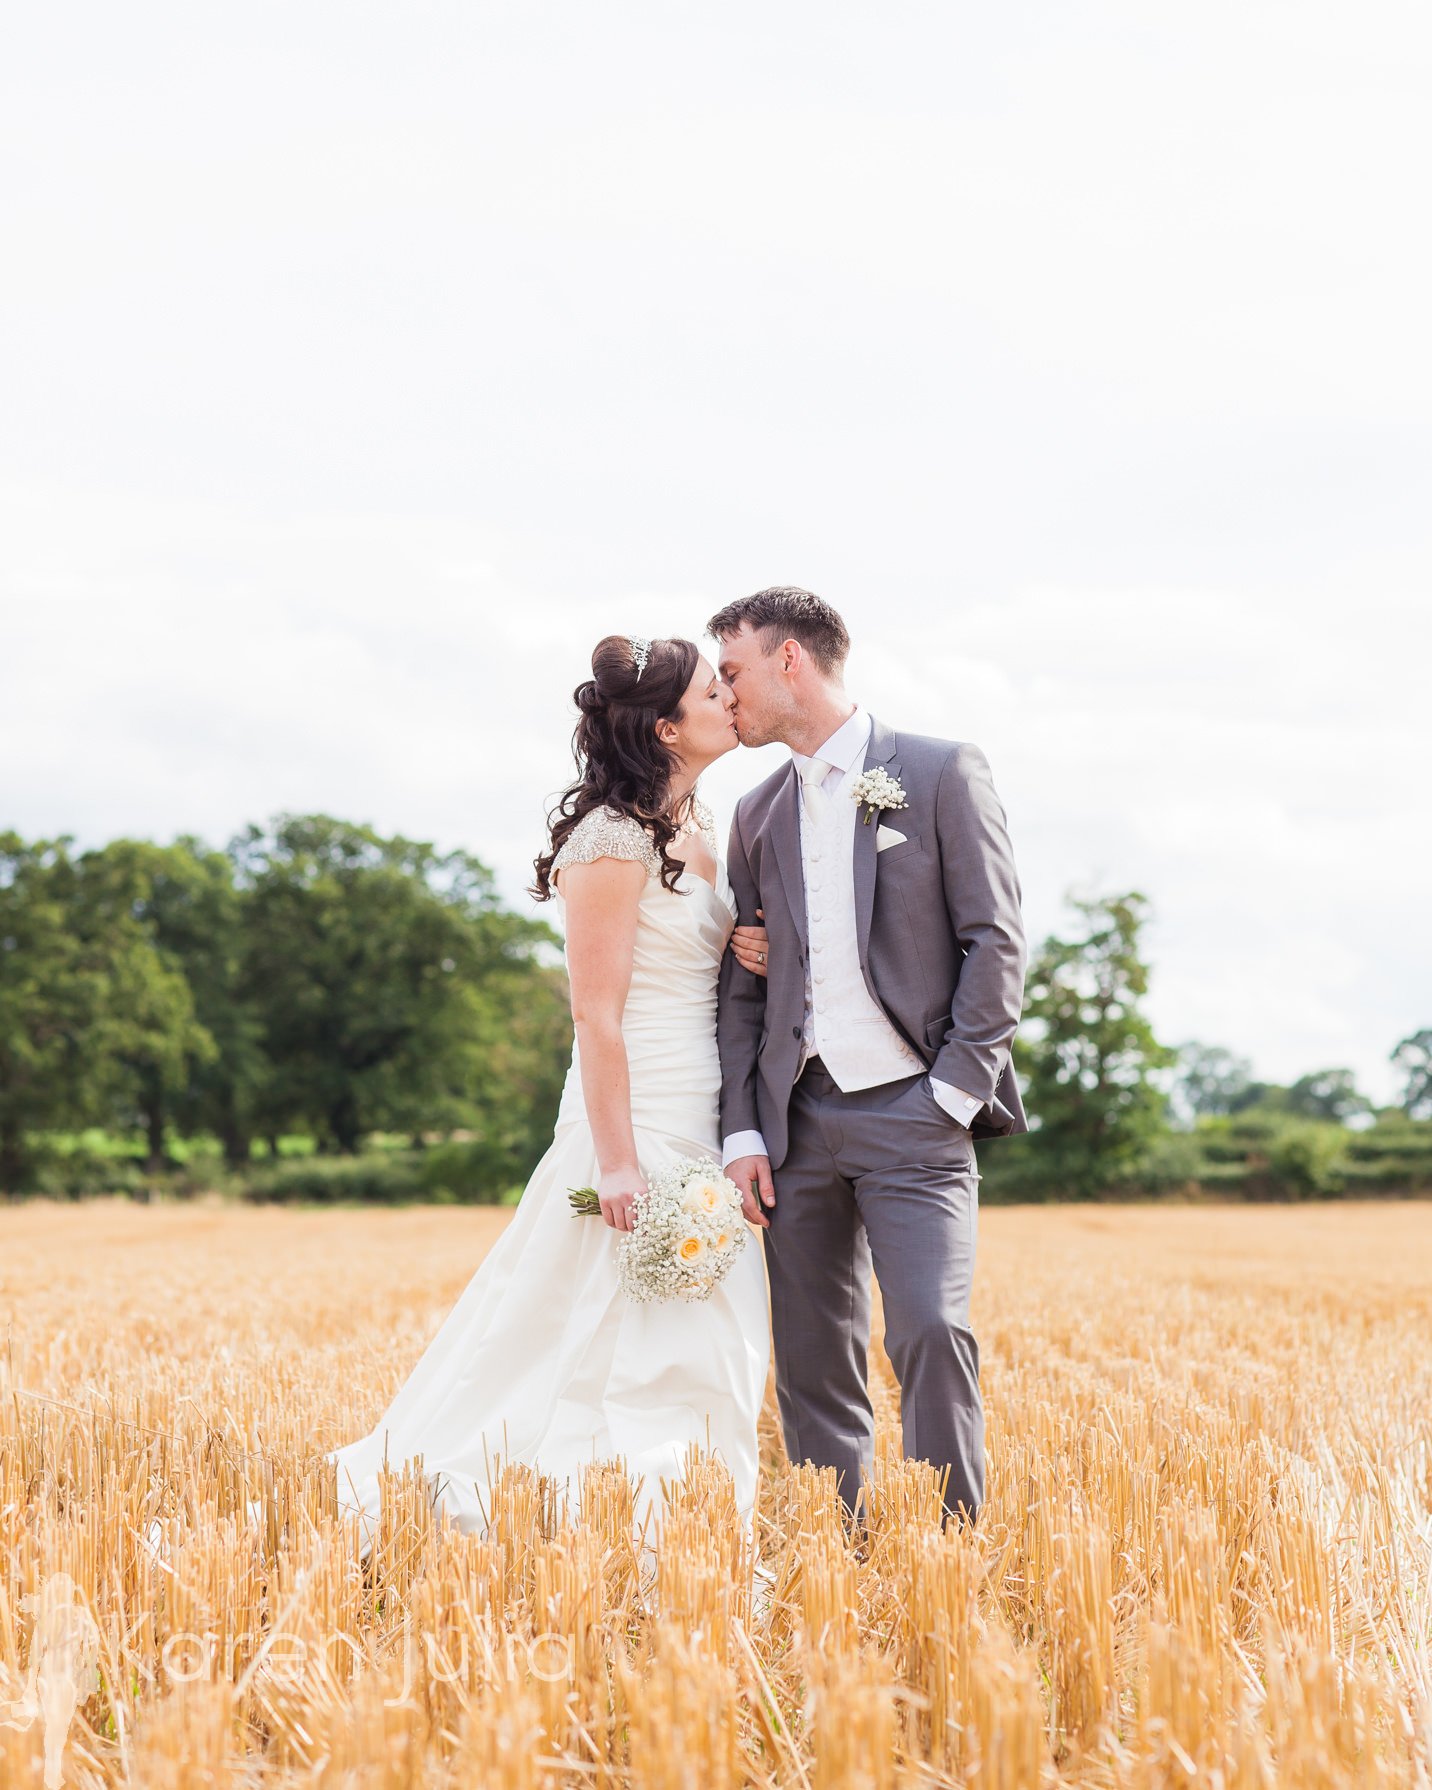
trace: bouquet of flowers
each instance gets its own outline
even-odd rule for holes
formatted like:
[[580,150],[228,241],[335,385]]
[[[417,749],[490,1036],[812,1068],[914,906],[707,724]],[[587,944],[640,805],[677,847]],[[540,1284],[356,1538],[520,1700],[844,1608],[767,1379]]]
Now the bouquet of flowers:
[[[702,1301],[711,1295],[749,1239],[739,1190],[712,1161],[686,1158],[650,1175],[646,1192],[637,1196],[632,1209],[632,1231],[622,1234],[618,1247],[618,1272],[623,1291],[635,1301],[677,1298]],[[572,1209],[577,1215],[600,1215],[598,1191],[588,1187],[569,1190]]]

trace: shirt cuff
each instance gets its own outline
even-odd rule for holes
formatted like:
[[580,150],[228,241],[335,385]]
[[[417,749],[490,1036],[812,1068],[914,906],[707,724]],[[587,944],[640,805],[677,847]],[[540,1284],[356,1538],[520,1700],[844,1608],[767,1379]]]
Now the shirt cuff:
[[723,1171],[733,1160],[750,1155],[769,1156],[767,1147],[760,1130],[746,1130],[732,1134],[723,1140],[722,1155]]
[[983,1103],[965,1091],[931,1076],[929,1080],[932,1093],[939,1104],[962,1124],[967,1127]]

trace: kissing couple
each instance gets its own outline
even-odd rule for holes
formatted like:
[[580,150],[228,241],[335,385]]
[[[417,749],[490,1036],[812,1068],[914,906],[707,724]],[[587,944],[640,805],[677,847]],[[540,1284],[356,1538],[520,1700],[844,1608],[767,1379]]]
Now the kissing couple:
[[[724,1461],[749,1535],[758,1491],[758,1430],[773,1337],[781,1424],[790,1460],[835,1469],[840,1497],[856,1524],[873,1461],[874,1418],[867,1382],[872,1266],[882,1294],[885,1344],[899,1384],[904,1450],[941,1476],[946,1520],[975,1521],[985,1498],[984,1420],[970,1307],[978,1212],[976,1140],[1028,1130],[1010,1059],[1027,964],[1019,884],[1003,808],[978,745],[895,730],[860,707],[843,686],[849,634],[833,607],[801,588],[775,587],[728,605],[710,619],[711,657],[689,640],[606,636],[576,694],[575,778],[554,810],[533,893],[563,910],[575,1043],[552,1139],[509,1222],[372,1432],[335,1452],[340,1514],[362,1518],[367,1556],[380,1510],[379,1468],[423,1456],[433,1502],[466,1531],[485,1532],[489,1483],[499,1460],[538,1467],[574,1497],[589,1463],[618,1456],[638,1482],[636,1516],[660,1529],[660,1481],[680,1479],[696,1445]],[[707,1298],[633,1299],[622,1290],[618,1263],[654,1174],[699,1158],[719,1162],[742,1196],[744,1242]],[[737,803],[724,863],[698,777],[728,751],[776,742],[792,757]],[[568,1190],[595,1187],[602,1219],[575,1217]]]

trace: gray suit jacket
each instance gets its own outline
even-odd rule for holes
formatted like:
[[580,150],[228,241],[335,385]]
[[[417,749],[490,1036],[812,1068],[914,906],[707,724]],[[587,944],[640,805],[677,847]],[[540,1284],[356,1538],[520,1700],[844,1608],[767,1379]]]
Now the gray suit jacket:
[[[867,986],[898,1032],[926,1062],[932,1075],[984,1100],[969,1129],[976,1139],[1029,1130],[1009,1055],[1022,1004],[1026,959],[1020,889],[1005,817],[984,753],[973,744],[892,731],[874,718],[863,768],[883,767],[903,785],[908,805],[887,818],[907,839],[876,854],[878,822],[855,822],[853,871],[860,962]],[[759,906],[769,935],[768,977],[745,971],[728,951],[721,969],[718,1016],[722,1134],[760,1129],[774,1170],[787,1153],[787,1107],[800,1058],[808,940],[800,843],[799,776],[792,762],[740,799],[729,836],[728,869],[742,924],[756,925]]]

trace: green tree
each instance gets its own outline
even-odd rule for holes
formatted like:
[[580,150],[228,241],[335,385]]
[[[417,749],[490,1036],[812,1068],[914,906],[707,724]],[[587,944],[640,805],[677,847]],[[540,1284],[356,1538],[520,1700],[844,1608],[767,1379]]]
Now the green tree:
[[215,1061],[216,1043],[195,1008],[192,965],[181,946],[192,943],[182,910],[194,880],[194,863],[184,848],[120,839],[82,856],[75,924],[84,936],[110,941],[111,998],[95,1036],[96,1047],[108,1061],[109,1096],[113,1119],[120,1129],[142,1128],[147,1144],[148,1167],[155,1171],[167,1165],[166,1134],[172,1115],[186,1097],[194,1070]]
[[29,846],[13,832],[0,837],[0,1183],[13,1192],[29,1179],[35,1133],[97,1122],[132,1127],[154,1091],[183,1085],[186,1056],[212,1048],[196,1020],[184,973],[154,943],[143,911],[146,883],[142,863],[122,845],[70,856],[71,837]]
[[101,962],[72,925],[77,870],[69,855],[70,837],[27,844],[11,830],[0,835],[0,1191],[17,1193],[29,1179],[33,1133],[47,1128],[85,1123],[99,1112],[99,1066],[86,1044],[96,1027],[108,994]]
[[[283,815],[266,830],[251,827],[229,846],[244,896],[244,994],[261,1018],[263,1046],[273,1068],[258,1114],[269,1131],[294,1124],[312,1128],[324,1147],[351,1154],[370,1130],[459,1122],[473,1112],[474,1090],[491,1072],[491,1043],[504,1018],[504,988],[519,1011],[528,995],[542,947],[556,942],[546,926],[502,911],[487,867],[461,850],[440,856],[434,847],[318,815]],[[493,1079],[504,1103],[514,1098],[498,1076]]]
[[1178,1048],[1174,1086],[1175,1098],[1185,1113],[1193,1119],[1227,1115],[1236,1110],[1236,1104],[1252,1084],[1250,1062],[1225,1048],[1189,1041]]
[[185,1073],[169,1087],[150,1086],[142,1102],[152,1161],[161,1153],[164,1125],[173,1124],[183,1136],[216,1135],[231,1166],[242,1166],[250,1157],[255,1110],[271,1071],[262,1047],[260,1018],[243,991],[242,897],[229,856],[186,834],[167,846],[125,840],[110,848],[133,857],[144,883],[138,910],[157,948],[181,971],[188,986],[196,1019],[208,1042],[186,1051]]
[[1231,1098],[1229,1110],[1233,1116],[1253,1112],[1269,1114],[1286,1114],[1290,1112],[1289,1091],[1284,1085],[1258,1080],[1252,1080]]
[[1176,1052],[1158,1043],[1139,1005],[1148,988],[1148,970],[1138,950],[1148,899],[1136,891],[1102,898],[1068,900],[1082,922],[1074,938],[1048,937],[1029,968],[1023,1021],[1015,1043],[1016,1063],[1025,1081],[1032,1128],[1029,1144],[1048,1187],[1090,1199],[1132,1176],[1163,1128],[1166,1100],[1153,1078],[1176,1061]]
[[1371,1112],[1371,1102],[1356,1089],[1353,1072],[1345,1068],[1332,1068],[1299,1077],[1286,1091],[1286,1110],[1297,1117],[1326,1120],[1345,1125],[1351,1118]]
[[1402,1109],[1410,1119],[1432,1119],[1432,1028],[1424,1028],[1402,1040],[1394,1049],[1390,1060],[1403,1074]]
[[1298,1198],[1342,1194],[1346,1177],[1348,1134],[1340,1125],[1312,1118],[1292,1116],[1284,1118],[1273,1131],[1267,1145],[1267,1172],[1272,1186],[1283,1194]]
[[565,974],[558,965],[522,960],[491,980],[481,1071],[469,1082],[473,1115],[470,1122],[479,1137],[486,1184],[507,1188],[521,1181],[549,1146],[572,1045],[570,995]]

